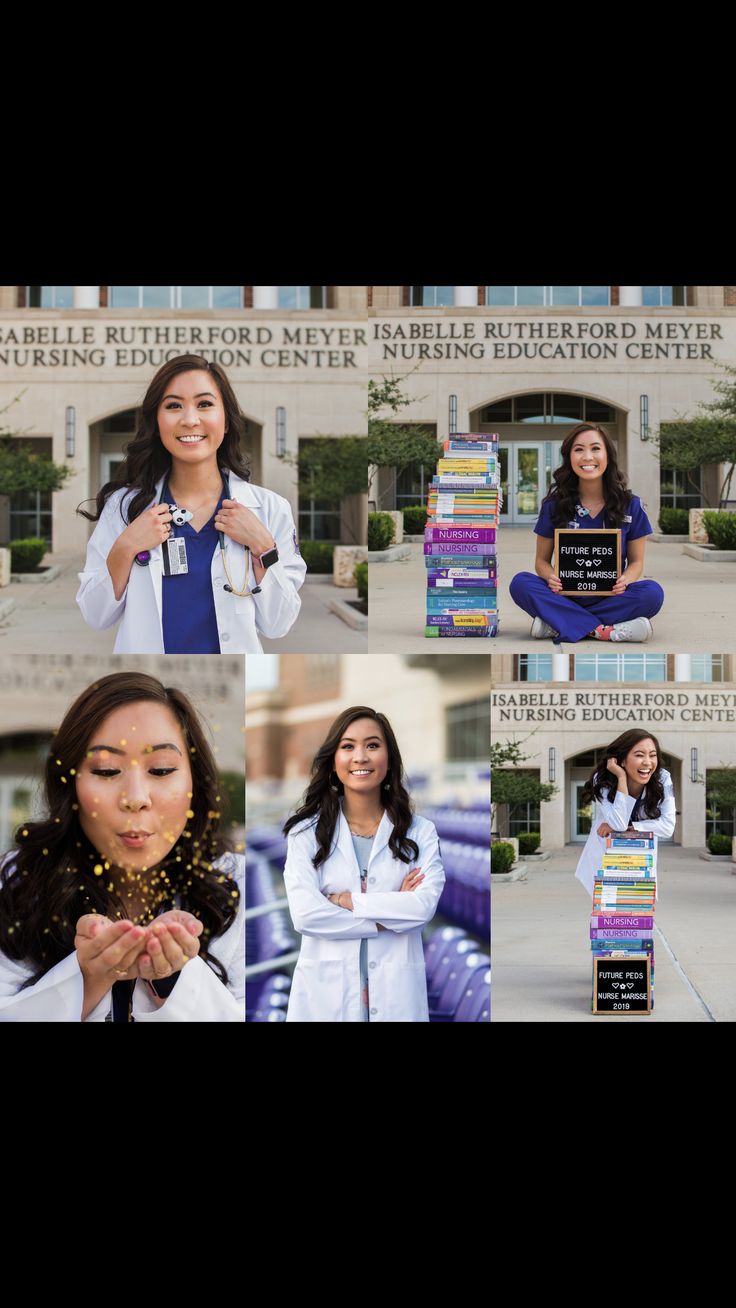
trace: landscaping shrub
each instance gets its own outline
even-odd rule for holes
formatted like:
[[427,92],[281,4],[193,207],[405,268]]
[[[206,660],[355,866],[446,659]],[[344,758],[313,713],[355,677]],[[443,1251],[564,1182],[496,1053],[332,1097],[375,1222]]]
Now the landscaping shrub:
[[403,509],[403,525],[405,534],[414,535],[422,535],[428,519],[426,506],[418,505],[415,506],[408,506]]
[[683,508],[661,507],[659,517],[659,528],[665,534],[689,534],[689,511]]
[[47,543],[39,538],[28,538],[12,541],[9,547],[11,551],[11,572],[18,573],[27,573],[36,571],[47,549]]
[[720,833],[711,833],[707,839],[707,845],[708,849],[711,854],[730,854],[732,847],[732,837],[728,835]]
[[355,565],[353,576],[357,585],[359,599],[363,600],[367,600],[368,596],[368,566],[367,562],[362,562]]
[[492,873],[499,874],[508,872],[512,866],[515,860],[515,856],[514,847],[508,843],[500,842],[492,843],[491,851],[492,861]]
[[333,560],[334,544],[311,540],[300,540],[300,551],[309,572],[320,574],[331,574],[333,570]]
[[368,551],[380,551],[386,549],[393,540],[395,527],[393,518],[387,512],[377,512],[368,514]]
[[736,550],[736,513],[730,512],[717,512],[707,511],[702,515],[710,543],[718,549],[727,550]]
[[519,851],[520,855],[525,855],[534,854],[540,847],[540,832],[528,832],[519,834]]

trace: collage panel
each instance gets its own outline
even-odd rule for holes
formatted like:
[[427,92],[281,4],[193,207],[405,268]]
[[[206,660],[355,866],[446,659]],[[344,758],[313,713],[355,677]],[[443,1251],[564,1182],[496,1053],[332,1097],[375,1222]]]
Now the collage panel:
[[358,287],[97,287],[0,287],[0,650],[12,654],[34,652],[52,629],[62,650],[88,649],[94,652],[194,654],[367,649],[366,289]]
[[284,654],[246,658],[246,819],[247,909],[246,1000],[248,1022],[488,1022],[490,1018],[490,915],[489,658],[453,656]]
[[499,655],[492,658],[492,722],[494,1022],[572,1022],[648,1014],[656,1022],[712,1022],[736,1020],[736,956],[733,949],[734,833],[736,758],[736,656],[622,651],[600,652],[590,645],[578,653]]
[[243,1022],[245,997],[244,736],[244,670],[242,657],[30,654],[23,659],[0,657],[0,1022]]

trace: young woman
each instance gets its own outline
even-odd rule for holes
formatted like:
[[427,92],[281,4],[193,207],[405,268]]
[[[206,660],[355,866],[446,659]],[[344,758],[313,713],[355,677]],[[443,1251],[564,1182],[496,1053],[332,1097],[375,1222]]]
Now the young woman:
[[192,706],[182,693],[140,673],[122,672],[107,676],[87,688],[69,709],[53,741],[45,769],[46,818],[25,822],[16,833],[17,848],[4,858],[0,870],[0,1021],[244,1021],[243,857],[231,854],[218,829],[218,781],[215,761]]
[[661,754],[657,738],[642,729],[633,729],[622,734],[608,746],[605,752],[607,761],[594,770],[582,793],[583,804],[593,801],[595,806],[590,832],[575,873],[589,894],[593,893],[595,877],[602,865],[600,860],[605,852],[605,838],[614,831],[632,829],[652,831],[656,837],[668,838],[673,834],[676,818],[675,796],[671,776],[661,765]]
[[196,355],[181,355],[164,364],[155,375],[143,401],[137,433],[114,480],[99,490],[95,513],[77,510],[98,525],[90,538],[77,601],[88,625],[101,630],[120,621],[114,652],[219,653],[261,652],[258,632],[268,637],[286,636],[300,612],[299,590],[307,570],[299,552],[291,508],[284,498],[252,484],[239,446],[246,422],[223,368]]
[[[576,642],[589,635],[603,641],[648,641],[652,634],[651,618],[660,610],[665,596],[661,586],[653,580],[642,580],[646,536],[653,530],[639,498],[627,488],[624,476],[618,468],[614,446],[602,428],[584,423],[568,434],[561,447],[562,464],[553,474],[554,484],[544,501],[534,531],[538,535],[534,573],[519,573],[511,580],[510,591],[513,601],[533,617],[531,632],[533,638],[551,638],[557,644],[563,641]],[[561,596],[562,584],[552,563],[555,527],[592,529],[620,527],[622,573],[609,596]]]
[[287,1021],[428,1022],[427,992],[421,929],[434,916],[445,879],[436,829],[430,821],[412,815],[409,797],[403,783],[403,767],[395,736],[385,715],[359,705],[344,711],[333,723],[312,764],[311,781],[300,808],[284,825],[289,838],[284,877],[294,927],[304,937],[292,984]]

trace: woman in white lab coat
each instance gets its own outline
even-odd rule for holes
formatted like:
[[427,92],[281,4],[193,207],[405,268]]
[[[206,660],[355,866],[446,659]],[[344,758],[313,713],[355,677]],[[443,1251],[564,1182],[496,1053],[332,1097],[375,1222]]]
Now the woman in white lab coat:
[[192,705],[181,692],[139,672],[119,672],[103,678],[86,689],[68,711],[52,743],[45,770],[46,818],[23,823],[16,833],[16,848],[3,858],[0,870],[0,1021],[72,1021],[244,1022],[244,972],[243,857],[234,855],[219,831],[217,767]]
[[658,838],[668,838],[673,834],[676,820],[676,806],[672,779],[668,771],[662,767],[660,747],[656,738],[644,729],[631,729],[620,736],[605,749],[606,763],[594,769],[582,793],[582,803],[595,802],[590,832],[574,874],[592,896],[595,878],[602,866],[601,860],[606,849],[605,840],[612,832],[630,829],[653,831],[655,838],[655,852]]
[[312,764],[311,780],[300,808],[284,825],[289,838],[284,877],[293,924],[303,939],[293,978],[287,1020],[304,1022],[391,1021],[422,1022],[429,1021],[422,928],[434,916],[445,880],[436,828],[430,821],[412,815],[409,797],[403,783],[403,766],[395,736],[385,715],[359,705],[344,711],[333,723]]
[[97,493],[95,513],[77,510],[97,525],[89,542],[77,600],[87,624],[101,630],[120,622],[115,644],[115,653],[229,653],[262,652],[258,632],[270,638],[284,637],[297,619],[306,566],[300,554],[291,509],[286,499],[251,483],[239,444],[247,423],[222,367],[196,355],[181,355],[165,363],[154,376],[142,404],[138,429],[116,477]]

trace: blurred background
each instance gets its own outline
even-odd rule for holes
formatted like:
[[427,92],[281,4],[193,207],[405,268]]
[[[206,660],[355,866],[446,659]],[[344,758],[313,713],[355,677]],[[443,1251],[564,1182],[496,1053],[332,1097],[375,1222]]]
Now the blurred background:
[[21,657],[0,654],[0,854],[12,848],[14,831],[22,821],[41,816],[40,793],[45,759],[54,733],[71,704],[83,689],[103,676],[119,671],[138,671],[158,678],[164,685],[178,688],[187,695],[201,718],[206,735],[215,752],[228,802],[225,830],[242,852],[244,835],[243,656],[128,655],[124,656],[39,653]]
[[308,783],[312,759],[336,716],[350,705],[364,705],[387,715],[398,740],[414,810],[437,826],[447,881],[437,914],[424,931],[431,1021],[489,1021],[490,959],[490,660],[488,656],[430,655],[268,654],[246,656],[246,715],[247,979],[247,1021],[284,1021],[292,973],[301,939],[292,926],[282,880],[287,841],[280,832],[286,819],[298,805]]

